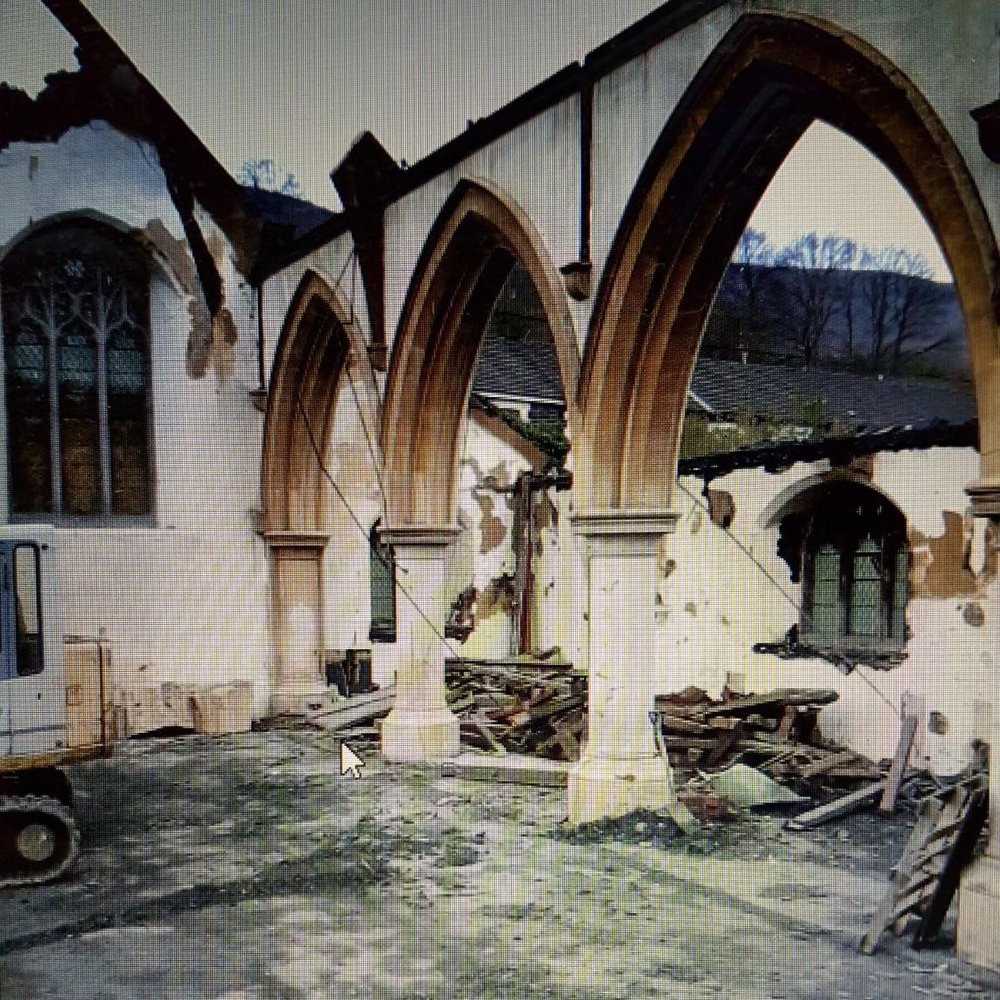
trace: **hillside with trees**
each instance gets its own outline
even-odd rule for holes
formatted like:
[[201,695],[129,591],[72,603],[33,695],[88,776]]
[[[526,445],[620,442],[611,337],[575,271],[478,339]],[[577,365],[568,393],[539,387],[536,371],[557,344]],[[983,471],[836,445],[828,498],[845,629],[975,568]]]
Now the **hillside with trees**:
[[750,363],[829,368],[895,375],[921,375],[965,380],[969,375],[963,320],[953,284],[933,280],[931,268],[920,254],[895,246],[873,251],[841,236],[809,234],[782,248],[774,248],[760,231],[748,229],[743,235],[721,283],[706,328],[702,349],[704,356]]

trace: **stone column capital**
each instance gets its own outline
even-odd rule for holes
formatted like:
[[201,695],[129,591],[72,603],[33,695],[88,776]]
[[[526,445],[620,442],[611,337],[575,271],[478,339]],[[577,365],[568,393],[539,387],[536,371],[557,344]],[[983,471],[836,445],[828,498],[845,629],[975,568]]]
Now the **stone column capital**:
[[378,534],[381,542],[399,549],[442,549],[452,544],[461,533],[462,529],[454,524],[397,524],[381,527]]
[[663,536],[674,533],[679,516],[677,512],[669,509],[651,510],[622,510],[590,511],[575,515],[572,519],[573,530],[586,544],[591,554],[613,556],[650,555],[655,553]]
[[264,538],[271,550],[304,550],[307,555],[309,551],[318,552],[325,548],[329,540],[329,535],[321,532],[303,531],[270,531],[265,533]]
[[1000,521],[1000,482],[981,481],[969,487],[966,491],[970,498],[972,511],[975,516],[988,518],[995,521]]

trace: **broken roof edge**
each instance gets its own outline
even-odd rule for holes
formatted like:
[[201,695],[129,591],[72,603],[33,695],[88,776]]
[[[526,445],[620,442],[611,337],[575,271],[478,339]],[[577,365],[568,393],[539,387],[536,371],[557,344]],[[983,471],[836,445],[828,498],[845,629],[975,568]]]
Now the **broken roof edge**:
[[[432,179],[446,172],[498,139],[575,94],[581,94],[614,70],[688,27],[731,0],[669,0],[585,55],[581,60],[573,61],[487,115],[469,123],[467,128],[406,167],[398,166],[371,131],[362,132],[330,175],[336,188],[341,193],[335,176],[349,159],[361,140],[368,136],[397,168],[381,187],[368,190],[366,206],[376,210],[398,201]],[[259,279],[264,280],[341,235],[350,228],[349,210],[308,234],[284,252],[270,258]]]
[[938,422],[924,427],[899,427],[850,436],[825,438],[817,441],[777,442],[721,453],[685,458],[678,461],[677,476],[698,476],[707,482],[738,469],[761,468],[768,472],[780,471],[796,463],[828,459],[838,463],[864,455],[887,451],[922,450],[934,447],[979,447],[978,420],[973,420],[959,425]]
[[485,414],[498,420],[534,449],[544,455],[551,461],[561,466],[568,452],[568,442],[566,449],[556,448],[550,437],[532,427],[531,423],[511,414],[491,401],[486,396],[472,391],[469,398],[469,407],[477,409]]
[[[167,184],[174,185],[182,163],[184,180],[193,195],[223,231],[236,252],[239,269],[246,275],[252,269],[257,253],[261,222],[245,200],[239,185],[196,134],[137,67],[81,0],[40,0],[76,43],[75,53],[78,70],[62,70],[46,75],[44,86],[34,98],[19,88],[5,86],[9,107],[0,130],[0,149],[17,141],[55,141],[67,131],[90,121],[102,120],[126,134],[149,142],[156,150]],[[22,135],[14,126],[20,123]]]

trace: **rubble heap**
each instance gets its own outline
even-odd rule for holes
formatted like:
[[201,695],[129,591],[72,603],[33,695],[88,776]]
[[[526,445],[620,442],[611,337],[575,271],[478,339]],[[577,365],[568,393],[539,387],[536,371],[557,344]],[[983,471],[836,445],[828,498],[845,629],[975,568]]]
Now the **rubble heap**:
[[835,690],[781,689],[762,694],[743,695],[724,690],[718,701],[699,688],[688,688],[678,693],[656,696],[655,705],[665,747],[675,771],[717,770],[739,762],[756,768],[774,780],[804,795],[817,798],[835,790],[878,780],[882,773],[870,759],[822,738],[818,722],[820,709],[838,699]]

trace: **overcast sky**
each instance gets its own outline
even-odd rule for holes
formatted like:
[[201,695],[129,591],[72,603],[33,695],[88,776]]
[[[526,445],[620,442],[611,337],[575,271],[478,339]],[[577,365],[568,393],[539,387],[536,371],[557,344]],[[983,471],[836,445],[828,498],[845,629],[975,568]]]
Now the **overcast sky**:
[[[307,198],[332,208],[338,205],[328,174],[360,131],[370,128],[394,156],[413,162],[466,127],[466,120],[482,117],[594,47],[660,4],[656,0],[353,0],[86,0],[87,5],[226,167],[235,173],[248,157],[272,158],[280,169],[295,173]],[[933,238],[912,203],[884,167],[852,141],[821,125],[809,131],[777,176],[752,221],[780,244],[810,230],[841,233],[877,249],[890,243],[923,251],[941,279],[948,274]],[[72,42],[38,0],[0,0],[0,72],[5,80],[36,93],[48,71],[73,67]]]

